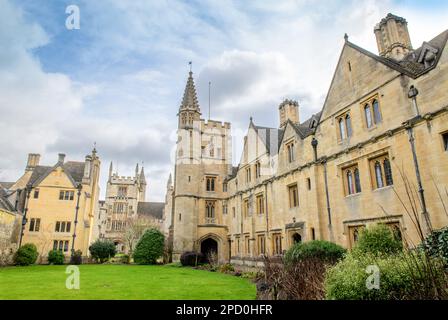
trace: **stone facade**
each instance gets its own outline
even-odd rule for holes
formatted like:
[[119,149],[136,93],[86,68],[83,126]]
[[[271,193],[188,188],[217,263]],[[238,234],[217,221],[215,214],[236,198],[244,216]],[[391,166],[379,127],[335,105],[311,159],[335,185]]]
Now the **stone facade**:
[[58,160],[54,165],[48,166],[39,165],[40,155],[30,154],[24,175],[12,186],[10,190],[21,195],[17,205],[26,216],[21,244],[32,243],[36,245],[41,258],[45,258],[50,250],[54,249],[61,250],[67,257],[71,255],[71,250],[81,250],[85,257],[89,254],[88,248],[93,238],[93,225],[95,209],[99,194],[100,161],[95,148],[91,154],[87,155],[84,162],[70,161],[65,162],[65,154],[59,154]]
[[162,225],[164,203],[150,202],[145,202],[147,184],[143,166],[140,171],[137,163],[134,176],[119,176],[118,173],[113,173],[113,166],[111,162],[109,172],[109,176],[106,189],[106,197],[105,201],[100,201],[97,212],[98,217],[99,237],[109,239],[115,243],[119,252],[128,252],[128,249],[123,241],[123,234],[130,219],[146,218],[149,224],[161,229]]
[[[407,202],[405,179],[409,181],[415,198],[419,200],[420,221],[426,231],[448,225],[448,217],[438,191],[446,189],[448,181],[448,51],[446,47],[448,30],[413,51],[405,19],[389,14],[375,29],[380,56],[376,55],[350,42],[347,35],[322,111],[301,123],[298,103],[286,100],[279,107],[279,128],[260,127],[250,120],[242,157],[237,168],[233,167],[229,144],[230,124],[201,119],[192,74],[188,78],[183,101],[178,113],[179,121],[177,152],[173,189],[168,191],[172,204],[169,212],[174,260],[184,251],[194,250],[206,252],[216,251],[221,261],[255,265],[258,257],[263,254],[272,255],[281,254],[296,242],[317,239],[329,240],[349,248],[356,242],[359,230],[371,224],[386,223],[411,244],[417,244],[420,240],[411,216],[406,211],[401,201]],[[221,151],[217,151],[219,140]]]

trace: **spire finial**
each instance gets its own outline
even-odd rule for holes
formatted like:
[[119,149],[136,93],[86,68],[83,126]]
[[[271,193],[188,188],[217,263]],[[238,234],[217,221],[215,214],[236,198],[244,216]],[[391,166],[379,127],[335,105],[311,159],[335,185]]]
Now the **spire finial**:
[[192,61],[189,61],[190,72],[189,70],[190,74],[192,74]]
[[349,38],[348,34],[346,33],[345,32],[344,38],[345,42],[347,42]]

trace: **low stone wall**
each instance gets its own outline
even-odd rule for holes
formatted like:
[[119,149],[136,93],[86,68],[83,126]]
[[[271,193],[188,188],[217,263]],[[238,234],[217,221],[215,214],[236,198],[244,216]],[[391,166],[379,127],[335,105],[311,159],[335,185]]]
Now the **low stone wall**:
[[264,268],[264,263],[262,259],[260,258],[248,258],[232,257],[230,261],[230,263],[235,266],[234,267],[243,271],[256,271],[260,270]]

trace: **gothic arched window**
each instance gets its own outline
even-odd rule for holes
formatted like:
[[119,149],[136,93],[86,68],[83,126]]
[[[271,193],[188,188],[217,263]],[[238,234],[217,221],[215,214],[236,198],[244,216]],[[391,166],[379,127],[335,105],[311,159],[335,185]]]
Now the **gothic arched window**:
[[383,178],[381,165],[379,161],[377,161],[374,166],[376,182],[377,186],[377,188],[382,188],[384,187],[384,183]]
[[359,170],[357,167],[354,171],[355,187],[356,193],[360,193],[361,191],[361,186],[360,181]]
[[365,115],[367,128],[370,128],[372,125],[372,118],[371,109],[369,104],[366,104],[364,108]]
[[206,217],[211,219],[215,218],[215,203],[212,201],[207,201],[206,204]]
[[381,113],[380,113],[378,100],[374,100],[372,104],[373,108],[374,120],[375,124],[377,124],[381,122],[382,120]]
[[340,139],[343,140],[347,137],[346,136],[345,123],[343,118],[341,118],[339,119],[339,123]]
[[352,135],[352,131],[351,118],[349,114],[347,114],[345,118],[347,133],[347,137],[351,137]]
[[347,176],[347,190],[349,195],[353,194],[355,193],[354,186],[353,176],[351,171],[349,169],[346,174]]
[[393,180],[391,168],[390,163],[388,159],[389,158],[385,158],[383,163],[384,169],[385,178],[386,182],[386,185],[389,186],[393,185]]

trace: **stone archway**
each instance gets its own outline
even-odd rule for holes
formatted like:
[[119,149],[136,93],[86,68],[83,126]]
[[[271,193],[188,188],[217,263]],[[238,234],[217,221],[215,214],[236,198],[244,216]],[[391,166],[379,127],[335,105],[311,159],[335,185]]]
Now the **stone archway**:
[[210,255],[214,255],[217,259],[219,257],[218,254],[218,242],[214,239],[209,237],[201,241],[201,246],[200,244],[201,250],[201,252],[204,256],[207,261],[209,260],[210,256]]
[[295,232],[292,236],[292,240],[293,244],[297,244],[302,242],[302,238],[300,234],[296,232],[296,234]]

